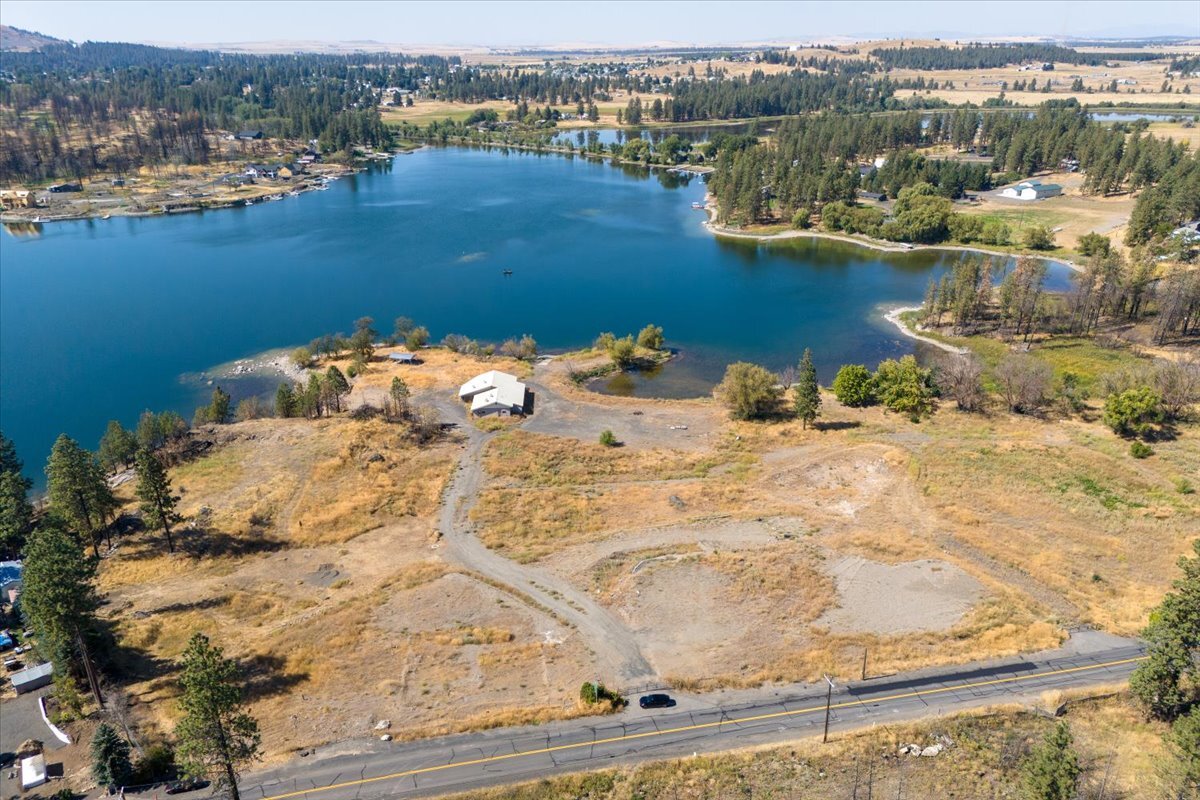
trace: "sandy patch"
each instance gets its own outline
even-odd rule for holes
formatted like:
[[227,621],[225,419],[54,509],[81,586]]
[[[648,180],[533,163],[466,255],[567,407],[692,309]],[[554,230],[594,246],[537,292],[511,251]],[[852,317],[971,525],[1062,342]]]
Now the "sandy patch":
[[897,634],[948,629],[958,622],[982,594],[982,585],[961,569],[943,561],[924,560],[892,565],[871,561],[858,556],[847,556],[838,560],[827,568],[836,583],[839,607],[825,613],[816,623],[841,632],[865,632],[883,634]]

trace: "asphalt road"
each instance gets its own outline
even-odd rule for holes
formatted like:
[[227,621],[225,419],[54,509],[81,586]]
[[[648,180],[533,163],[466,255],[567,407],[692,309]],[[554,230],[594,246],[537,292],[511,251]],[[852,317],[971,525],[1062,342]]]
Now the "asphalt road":
[[[618,715],[402,743],[364,742],[358,752],[295,761],[274,770],[250,776],[241,785],[243,800],[368,800],[372,798],[428,796],[634,762],[734,749],[822,735],[825,709],[825,690],[811,686],[788,693],[787,687],[761,689],[756,702],[707,707],[684,701],[678,708],[644,711],[635,705]],[[1026,702],[1049,690],[1084,688],[1125,681],[1143,655],[1141,646],[1131,642],[1083,653],[985,664],[872,679],[838,686],[832,694],[830,732],[868,727],[1006,703]]]

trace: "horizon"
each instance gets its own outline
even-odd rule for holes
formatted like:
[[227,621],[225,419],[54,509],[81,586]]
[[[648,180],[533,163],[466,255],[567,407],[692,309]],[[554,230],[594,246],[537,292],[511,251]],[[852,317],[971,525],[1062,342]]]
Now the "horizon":
[[[230,26],[231,14],[214,13],[214,6],[235,7],[229,0],[190,1],[156,5],[119,0],[86,3],[75,0],[6,0],[0,20],[5,25],[68,41],[134,42],[164,46],[207,46],[281,42],[307,46],[364,44],[456,47],[581,49],[715,46],[847,40],[930,38],[980,40],[1035,37],[1061,40],[1075,38],[1135,39],[1171,36],[1200,38],[1200,3],[1195,0],[1145,0],[1141,2],[1084,3],[1078,0],[986,2],[971,3],[970,20],[949,20],[948,3],[934,0],[901,4],[873,0],[832,4],[808,2],[777,3],[763,2],[689,4],[676,1],[599,3],[585,0],[548,4],[529,2],[487,3],[470,0],[454,4],[419,1],[388,2],[304,0],[287,5],[291,14],[280,15],[278,3],[256,1],[236,3],[237,26]],[[705,9],[684,19],[680,10]],[[678,35],[685,20],[689,36]],[[246,35],[246,31],[264,31],[267,35]],[[710,13],[719,8],[736,14]]]

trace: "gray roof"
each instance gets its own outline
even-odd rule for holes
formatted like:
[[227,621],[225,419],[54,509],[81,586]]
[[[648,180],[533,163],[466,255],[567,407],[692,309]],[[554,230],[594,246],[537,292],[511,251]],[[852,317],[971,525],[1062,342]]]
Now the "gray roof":
[[38,681],[53,674],[53,665],[50,661],[45,663],[27,668],[14,673],[9,677],[14,687]]

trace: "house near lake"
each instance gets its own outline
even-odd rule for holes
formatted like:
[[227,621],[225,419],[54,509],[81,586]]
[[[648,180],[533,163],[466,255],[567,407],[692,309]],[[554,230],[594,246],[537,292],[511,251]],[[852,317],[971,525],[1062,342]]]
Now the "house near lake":
[[1006,188],[1001,191],[1000,196],[1005,198],[1023,200],[1027,201],[1044,199],[1062,194],[1062,188],[1059,184],[1047,183],[1031,179]]
[[31,190],[17,189],[12,190],[0,190],[0,208],[7,210],[22,208],[33,208],[39,205],[36,194]]
[[461,386],[459,396],[462,401],[471,401],[471,414],[479,417],[493,415],[505,417],[515,415],[525,415],[528,404],[528,388],[513,375],[495,370],[491,370],[475,377]]

